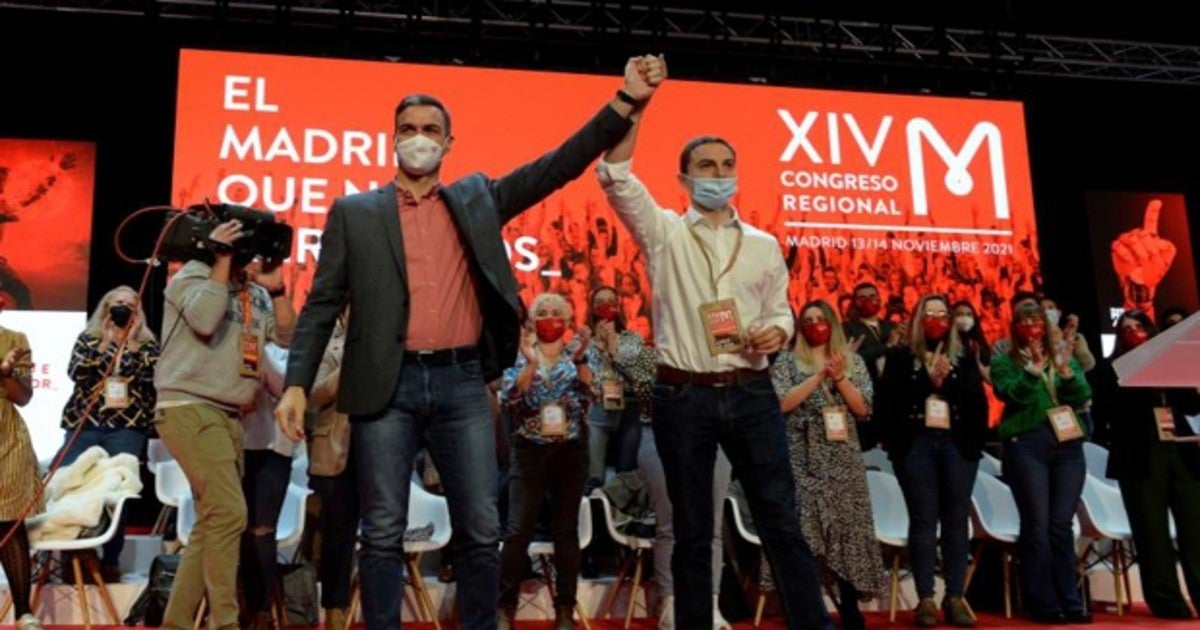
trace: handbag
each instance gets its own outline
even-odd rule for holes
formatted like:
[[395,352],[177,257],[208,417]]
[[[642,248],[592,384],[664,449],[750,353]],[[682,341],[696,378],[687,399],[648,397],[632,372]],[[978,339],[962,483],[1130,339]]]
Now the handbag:
[[333,404],[318,413],[308,449],[309,467],[309,475],[327,477],[339,475],[345,470],[349,452],[351,428],[348,415],[338,412]]

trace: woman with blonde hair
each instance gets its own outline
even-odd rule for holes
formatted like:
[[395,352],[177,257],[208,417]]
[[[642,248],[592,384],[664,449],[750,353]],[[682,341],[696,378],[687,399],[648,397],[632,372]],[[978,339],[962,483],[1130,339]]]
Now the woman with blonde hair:
[[938,554],[939,525],[945,574],[944,621],[958,627],[972,627],[976,623],[963,597],[969,551],[968,522],[971,495],[987,430],[988,412],[979,364],[963,342],[961,329],[955,326],[952,307],[944,295],[926,295],[917,303],[910,325],[910,344],[890,350],[876,400],[876,417],[883,426],[885,447],[894,464],[910,517],[909,549],[919,601],[916,613],[917,626],[933,627],[938,621],[938,607],[934,600],[934,577]]
[[796,327],[798,331],[792,352],[780,352],[770,370],[785,418],[788,443],[803,533],[824,572],[825,581],[838,583],[838,609],[842,628],[864,628],[864,620],[857,601],[872,599],[883,590],[883,566],[876,539],[865,470],[855,420],[870,415],[874,389],[864,361],[848,342],[834,309],[823,300],[813,300],[802,306]]
[[1031,619],[1039,623],[1091,623],[1091,617],[1077,585],[1077,559],[1073,529],[1073,520],[1087,474],[1082,444],[1088,434],[1073,409],[1091,397],[1091,389],[1069,344],[1055,349],[1050,340],[1048,318],[1040,305],[1033,303],[1016,307],[1011,323],[1011,347],[1005,352],[994,354],[989,367],[995,393],[1004,406],[999,427],[1003,448],[1003,470],[1014,495],[1020,518],[1020,533],[1018,543],[1023,601]]
[[[63,466],[68,465],[90,447],[101,446],[109,456],[125,453],[140,458],[145,448],[156,399],[153,377],[159,354],[159,346],[148,326],[138,295],[130,286],[118,286],[104,295],[76,340],[68,366],[68,373],[74,382],[74,389],[65,406],[61,425],[65,432]],[[120,582],[119,559],[124,543],[124,522],[111,540],[105,544],[101,565],[102,575],[107,582]]]

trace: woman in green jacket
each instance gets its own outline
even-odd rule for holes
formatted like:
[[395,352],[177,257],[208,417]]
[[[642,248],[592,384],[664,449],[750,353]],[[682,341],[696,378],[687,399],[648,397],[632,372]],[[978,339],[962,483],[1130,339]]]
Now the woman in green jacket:
[[1072,409],[1092,396],[1090,388],[1067,340],[1053,346],[1047,333],[1049,326],[1045,313],[1039,305],[1026,305],[1016,310],[1011,325],[1011,350],[994,355],[989,366],[995,392],[1004,405],[999,431],[1003,446],[1005,477],[1014,494],[1021,521],[1018,549],[1025,605],[1032,620],[1041,623],[1090,623],[1091,617],[1076,586],[1076,556],[1072,523],[1085,480],[1086,466],[1082,447],[1085,431]]

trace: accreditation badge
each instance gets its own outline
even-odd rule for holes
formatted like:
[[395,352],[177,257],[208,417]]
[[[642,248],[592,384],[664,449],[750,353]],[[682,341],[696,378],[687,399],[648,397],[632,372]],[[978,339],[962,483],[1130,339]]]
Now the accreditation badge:
[[930,395],[925,402],[925,426],[928,428],[941,429],[945,430],[950,428],[950,407],[948,401],[936,395]]
[[540,414],[540,435],[543,437],[561,437],[566,435],[566,424],[565,411],[562,405],[555,403],[543,405]]
[[1057,440],[1060,442],[1064,442],[1082,438],[1083,434],[1082,428],[1076,417],[1074,410],[1069,406],[1064,406],[1053,407],[1046,412]]
[[129,406],[130,402],[128,383],[129,379],[124,377],[110,377],[105,380],[104,387],[104,409],[123,409]]
[[822,413],[826,436],[827,440],[834,442],[845,442],[849,439],[848,421],[845,408],[840,406],[827,406],[822,409]]
[[260,340],[256,333],[242,331],[240,335],[241,361],[240,372],[241,376],[251,378],[259,378],[260,374]]
[[736,354],[742,352],[745,346],[745,337],[735,301],[732,297],[712,302],[708,302],[700,305],[699,312],[709,348],[711,357],[723,354]]

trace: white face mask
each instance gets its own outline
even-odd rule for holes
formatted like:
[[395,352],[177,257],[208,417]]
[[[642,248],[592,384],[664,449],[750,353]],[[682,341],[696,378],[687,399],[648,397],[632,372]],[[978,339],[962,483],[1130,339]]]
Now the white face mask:
[[957,327],[960,332],[968,332],[975,326],[975,318],[969,315],[962,315],[955,318]]
[[421,134],[417,134],[407,139],[396,143],[395,147],[397,158],[401,166],[407,173],[417,176],[423,176],[436,169],[440,164],[444,151],[444,146]]
[[1061,311],[1054,309],[1046,309],[1045,313],[1049,322],[1051,326],[1057,327],[1059,323],[1061,316]]

